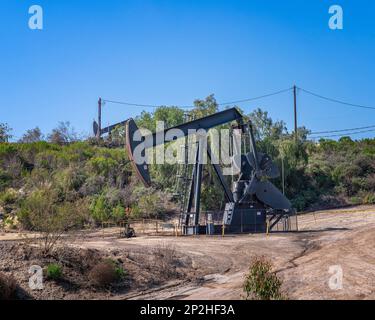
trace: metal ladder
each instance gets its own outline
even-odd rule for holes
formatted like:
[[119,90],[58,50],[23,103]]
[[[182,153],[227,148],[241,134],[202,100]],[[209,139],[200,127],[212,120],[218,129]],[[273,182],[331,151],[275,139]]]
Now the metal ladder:
[[191,178],[190,179],[191,170],[187,158],[187,154],[188,144],[183,145],[185,156],[185,160],[179,166],[177,174],[177,180],[175,196],[178,200],[180,204],[179,214],[180,214],[178,226],[179,230],[185,225],[186,217],[187,205],[189,193],[188,191],[189,189]]

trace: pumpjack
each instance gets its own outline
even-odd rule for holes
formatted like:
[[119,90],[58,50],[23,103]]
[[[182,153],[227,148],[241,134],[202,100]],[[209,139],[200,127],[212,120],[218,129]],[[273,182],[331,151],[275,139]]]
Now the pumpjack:
[[[128,155],[137,175],[146,187],[151,186],[149,167],[146,161],[142,163],[135,161],[134,154],[137,147],[142,143],[144,149],[153,148],[168,141],[164,140],[168,133],[173,132],[174,141],[179,138],[186,137],[200,129],[206,130],[228,123],[235,122],[234,128],[238,129],[249,137],[250,151],[244,154],[240,154],[240,170],[237,180],[233,182],[230,188],[222,172],[222,167],[213,160],[214,155],[207,144],[204,149],[200,143],[196,149],[196,160],[192,172],[186,209],[184,210],[181,225],[183,234],[188,235],[207,233],[207,227],[200,225],[202,176],[203,168],[203,153],[206,152],[225,194],[226,204],[221,225],[214,226],[214,233],[221,233],[224,227],[226,233],[238,233],[243,232],[252,233],[265,232],[272,229],[282,219],[287,219],[295,213],[290,201],[268,180],[280,176],[278,168],[267,154],[258,152],[254,136],[253,127],[251,121],[245,119],[241,113],[234,107],[202,118],[187,122],[169,129],[149,135],[140,139],[134,135],[139,132],[135,122],[132,118],[119,124],[125,124],[126,147]],[[94,131],[95,135],[109,132],[112,126],[102,129],[94,122]]]

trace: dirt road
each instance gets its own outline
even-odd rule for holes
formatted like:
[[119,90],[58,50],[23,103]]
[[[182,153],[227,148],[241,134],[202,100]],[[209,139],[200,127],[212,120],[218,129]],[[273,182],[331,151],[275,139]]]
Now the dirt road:
[[[103,249],[116,248],[130,251],[148,249],[161,243],[170,245],[191,258],[195,269],[205,275],[200,281],[182,281],[171,283],[166,286],[145,292],[137,292],[117,297],[121,299],[241,299],[243,279],[253,255],[265,255],[271,259],[279,276],[283,279],[284,288],[290,299],[375,299],[375,206],[363,206],[358,208],[325,211],[306,214],[299,217],[299,233],[291,233],[264,235],[250,235],[215,237],[198,236],[194,237],[140,237],[128,240],[122,239],[90,239],[83,242],[81,247]],[[343,272],[343,288],[338,290],[331,290],[328,284],[332,275],[329,271],[330,267]]]

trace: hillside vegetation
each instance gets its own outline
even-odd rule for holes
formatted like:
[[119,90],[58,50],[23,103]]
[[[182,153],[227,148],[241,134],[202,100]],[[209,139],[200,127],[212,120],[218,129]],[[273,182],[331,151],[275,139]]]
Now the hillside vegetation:
[[38,218],[46,218],[45,212],[49,212],[48,217],[62,217],[69,213],[81,218],[81,223],[98,223],[103,221],[123,219],[126,208],[132,208],[132,217],[155,217],[167,211],[164,201],[165,197],[162,192],[154,189],[145,189],[131,177],[132,173],[130,164],[123,148],[111,149],[91,145],[87,142],[74,142],[63,146],[43,141],[25,144],[14,144],[4,143],[0,144],[0,157],[1,161],[0,176],[0,205],[5,216],[5,222],[12,223],[15,216],[27,228],[36,227],[31,224]]
[[[178,207],[171,197],[176,181],[177,165],[152,165],[151,170],[154,186],[148,189],[144,188],[135,176],[123,145],[124,135],[123,128],[116,128],[110,137],[98,143],[95,139],[78,139],[67,123],[62,123],[45,139],[38,128],[29,130],[18,143],[7,142],[11,136],[9,127],[3,123],[0,132],[0,193],[0,212],[4,224],[10,227],[20,225],[29,229],[39,229],[42,223],[56,224],[71,216],[76,218],[64,224],[64,228],[77,227],[87,224],[95,225],[103,221],[123,219],[126,213],[132,217],[161,218]],[[348,137],[343,137],[339,141],[327,140],[312,142],[307,139],[308,129],[299,127],[297,144],[282,121],[273,121],[266,112],[258,109],[248,115],[255,125],[258,148],[270,155],[280,168],[284,165],[286,195],[299,211],[317,207],[326,207],[350,204],[375,204],[375,139],[353,141]],[[143,112],[136,120],[139,126],[155,131],[155,121],[166,121],[166,127],[177,125],[185,120],[184,111],[176,107],[160,107],[153,113]],[[202,196],[203,210],[217,210],[223,208],[224,195],[209,165],[204,170]],[[218,105],[212,95],[204,100],[197,100],[189,117],[198,118],[218,111]],[[281,177],[272,181],[281,189]]]

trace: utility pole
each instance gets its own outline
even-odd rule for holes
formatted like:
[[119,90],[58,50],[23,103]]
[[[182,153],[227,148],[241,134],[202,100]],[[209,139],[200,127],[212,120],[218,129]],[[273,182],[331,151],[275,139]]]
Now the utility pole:
[[101,123],[102,107],[102,100],[103,99],[99,98],[98,103],[98,129],[97,138],[99,139],[101,135]]
[[297,121],[297,100],[296,93],[297,89],[296,85],[293,86],[294,102],[294,124],[295,138],[296,144],[298,141],[298,135],[297,128],[298,130]]
[[284,163],[284,156],[283,154],[281,158],[282,164],[282,185],[283,195],[285,195],[285,178]]

